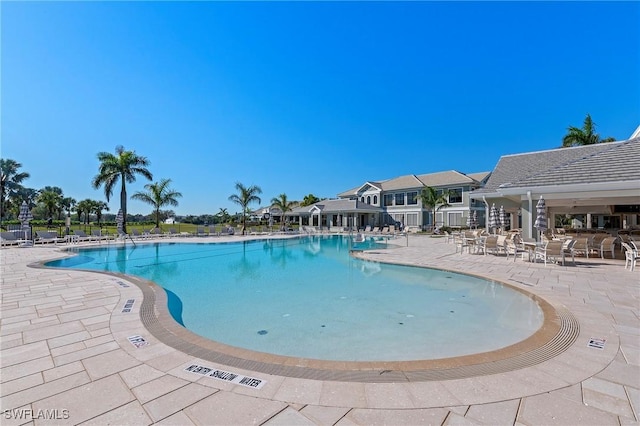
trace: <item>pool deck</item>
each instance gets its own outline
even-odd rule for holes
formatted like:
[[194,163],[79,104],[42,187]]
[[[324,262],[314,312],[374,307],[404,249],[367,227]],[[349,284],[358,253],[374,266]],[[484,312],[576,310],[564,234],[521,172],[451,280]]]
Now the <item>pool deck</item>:
[[[468,377],[450,377],[389,381],[393,369],[379,371],[381,381],[311,379],[265,373],[263,368],[244,368],[212,361],[205,341],[199,358],[197,344],[184,352],[168,345],[175,335],[151,330],[155,318],[162,318],[162,309],[144,310],[143,291],[133,279],[91,272],[37,268],[33,264],[66,256],[64,244],[1,249],[0,402],[2,425],[41,424],[190,425],[209,424],[232,425],[370,425],[374,424],[495,425],[631,425],[640,423],[640,267],[632,272],[624,269],[623,259],[577,258],[577,265],[547,265],[497,256],[455,253],[455,247],[441,238],[413,235],[392,240],[396,247],[360,253],[364,259],[439,268],[471,274],[504,282],[532,293],[574,318],[579,326],[572,344],[551,358],[484,374],[472,369]],[[188,368],[192,365],[230,372],[250,380],[241,385],[201,374],[208,370]],[[235,241],[257,237],[172,238],[171,242]],[[137,347],[133,336],[142,336],[144,346]],[[253,388],[251,379],[260,379],[261,388]],[[295,368],[305,368],[305,360],[297,360]]]

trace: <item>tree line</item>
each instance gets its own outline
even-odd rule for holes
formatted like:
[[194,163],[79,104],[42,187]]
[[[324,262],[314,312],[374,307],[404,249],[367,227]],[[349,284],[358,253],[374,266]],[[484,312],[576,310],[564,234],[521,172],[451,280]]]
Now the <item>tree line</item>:
[[[35,220],[45,220],[50,223],[54,220],[62,220],[64,216],[77,215],[77,222],[87,224],[94,218],[99,226],[103,220],[105,211],[109,211],[108,203],[119,186],[120,208],[123,214],[123,232],[126,232],[126,223],[134,217],[127,214],[127,184],[135,182],[137,177],[141,176],[152,182],[154,176],[148,168],[150,162],[146,157],[138,155],[135,151],[125,150],[123,146],[117,146],[114,154],[106,152],[100,152],[96,155],[99,162],[98,171],[90,183],[94,189],[103,188],[106,201],[87,199],[79,201],[71,197],[66,197],[61,187],[47,186],[39,190],[27,187],[22,184],[31,176],[28,172],[21,171],[22,164],[12,159],[0,159],[1,182],[0,191],[0,217],[3,222],[17,219],[21,204],[26,202],[33,215]],[[144,191],[138,191],[131,195],[130,199],[138,200],[153,207],[150,217],[157,228],[166,217],[175,216],[173,210],[162,210],[168,206],[178,206],[178,199],[182,197],[181,193],[171,188],[171,179],[164,178],[154,182],[144,184]],[[263,191],[257,186],[246,186],[237,182],[236,187],[237,193],[229,196],[229,200],[239,205],[242,209],[239,219],[229,213],[224,207],[215,215],[186,216],[183,220],[187,223],[227,223],[240,219],[242,223],[244,232],[250,204],[262,202],[258,195]],[[272,199],[272,206],[280,209],[284,214],[298,205],[309,205],[321,200],[312,194],[305,196],[302,202],[289,201],[284,193]],[[115,220],[115,214],[110,214],[109,221]],[[150,218],[138,215],[138,219],[146,220]]]
[[[60,187],[46,186],[39,190],[26,187],[22,183],[31,176],[28,172],[21,171],[22,164],[13,159],[2,159],[0,161],[0,222],[16,219],[23,201],[27,203],[36,220],[62,220],[63,216],[77,215],[77,222],[87,224],[94,218],[100,226],[105,211],[109,211],[108,203],[99,200],[86,199],[78,201],[65,195]],[[135,182],[138,175],[152,182],[153,175],[148,168],[150,162],[147,158],[118,145],[114,154],[107,152],[100,152],[96,155],[99,162],[98,172],[91,182],[93,189],[103,188],[107,202],[112,198],[115,189],[119,186],[120,207],[124,218],[123,229],[126,233],[126,224],[131,216],[127,214],[127,184]],[[161,220],[173,214],[173,210],[162,210],[168,206],[178,206],[178,199],[182,197],[181,193],[171,188],[171,179],[164,178],[144,185],[144,190],[132,194],[131,199],[139,200],[152,206],[151,218],[158,228]],[[240,218],[233,217],[223,208],[215,215],[186,216],[183,220],[187,223],[227,223],[232,220],[240,219],[244,234],[251,204],[263,202],[259,195],[263,192],[258,185],[246,186],[238,182],[235,186],[236,192],[227,199],[241,207]],[[588,113],[581,128],[569,126],[566,134],[562,139],[562,147],[579,146],[616,141],[613,137],[601,138],[596,131],[596,125]],[[321,200],[312,194],[306,195],[302,201],[290,201],[284,192],[277,197],[271,198],[271,206],[279,209],[283,216],[297,206],[304,206],[313,204]],[[421,194],[422,203],[432,209],[435,216],[436,205],[442,207],[446,194],[438,193],[432,188],[425,188]],[[115,218],[115,213],[108,218]]]

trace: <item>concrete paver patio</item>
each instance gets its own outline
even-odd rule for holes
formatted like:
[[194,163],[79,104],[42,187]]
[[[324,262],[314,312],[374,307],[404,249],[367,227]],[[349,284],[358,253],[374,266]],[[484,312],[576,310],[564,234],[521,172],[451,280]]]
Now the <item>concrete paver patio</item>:
[[[546,300],[559,310],[566,309],[580,326],[574,343],[557,356],[532,365],[503,372],[451,379],[382,383],[312,379],[280,376],[211,362],[203,351],[201,358],[173,348],[147,330],[140,315],[143,293],[134,280],[90,272],[29,267],[34,263],[67,256],[64,245],[0,249],[2,282],[0,376],[2,425],[43,424],[156,424],[179,425],[201,424],[328,425],[411,424],[628,425],[640,423],[640,270],[627,271],[622,260],[577,258],[577,265],[546,265],[501,257],[455,253],[454,247],[441,238],[414,235],[395,239],[393,248],[365,252],[358,255],[371,260],[446,269],[498,280],[524,289]],[[219,380],[184,369],[195,364],[267,381],[260,389]],[[605,338],[604,349],[588,347],[589,338]],[[225,238],[197,238],[197,242],[248,239],[238,236]],[[128,338],[141,335],[148,344],[137,348]],[[123,305],[134,299],[131,313]]]

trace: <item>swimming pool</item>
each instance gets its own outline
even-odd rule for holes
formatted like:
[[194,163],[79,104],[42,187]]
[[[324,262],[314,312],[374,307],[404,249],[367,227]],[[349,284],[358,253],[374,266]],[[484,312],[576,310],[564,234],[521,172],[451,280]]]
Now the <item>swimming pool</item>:
[[348,254],[354,243],[348,236],[318,236],[284,240],[265,240],[218,244],[176,244],[168,243],[103,247],[77,250],[78,256],[49,263],[48,266],[67,267],[126,273],[154,281],[168,290],[171,314],[192,332],[223,343],[256,351],[295,357],[348,361],[398,361],[448,358],[496,350],[524,340],[541,327],[544,317],[537,303],[527,295],[498,283],[464,275],[430,269],[374,263],[356,259]]

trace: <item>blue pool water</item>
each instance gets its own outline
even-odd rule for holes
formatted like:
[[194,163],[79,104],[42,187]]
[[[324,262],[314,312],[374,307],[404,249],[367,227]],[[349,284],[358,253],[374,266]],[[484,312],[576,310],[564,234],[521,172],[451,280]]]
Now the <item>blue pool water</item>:
[[169,308],[175,319],[193,332],[219,342],[258,351],[290,356],[330,360],[364,361],[436,359],[490,351],[516,343],[530,336],[542,325],[543,315],[537,303],[524,294],[497,283],[459,274],[430,269],[374,263],[353,258],[348,251],[354,247],[352,238],[345,236],[313,236],[293,239],[248,241],[233,243],[191,244],[163,243],[76,249],[79,256],[51,262],[48,266],[119,272],[139,276],[153,281],[165,288],[169,295]]

